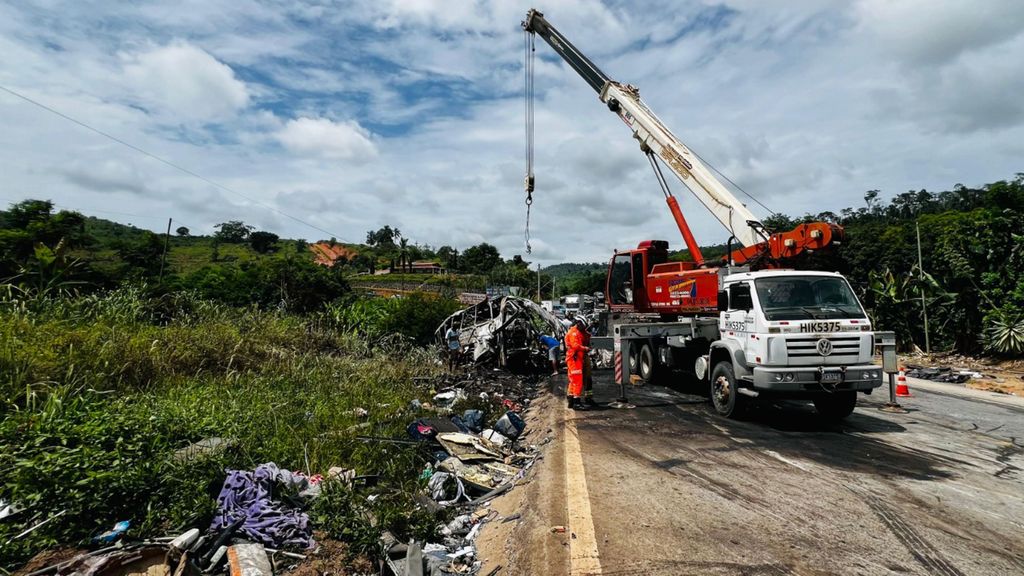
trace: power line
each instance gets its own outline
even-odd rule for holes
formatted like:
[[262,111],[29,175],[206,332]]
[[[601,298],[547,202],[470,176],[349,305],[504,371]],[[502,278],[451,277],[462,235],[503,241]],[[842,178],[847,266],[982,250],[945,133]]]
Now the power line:
[[214,181],[202,175],[147,151],[139,147],[83,122],[0,84],[0,89],[12,95],[113,141],[177,170],[200,180],[210,185],[272,211],[310,228],[336,238],[343,238],[338,234],[324,229],[284,212],[277,208],[252,198]]
[[738,190],[748,197],[760,206],[769,212],[770,215],[776,215],[778,214],[751,194],[747,192],[741,187],[733,181],[726,175],[720,171],[713,165],[700,156],[698,153],[691,148],[690,151],[702,162],[731,184]]

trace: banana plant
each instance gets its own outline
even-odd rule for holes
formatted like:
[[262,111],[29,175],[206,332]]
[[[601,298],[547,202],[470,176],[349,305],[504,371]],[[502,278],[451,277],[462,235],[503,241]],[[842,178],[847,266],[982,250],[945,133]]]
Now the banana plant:
[[25,296],[39,299],[75,293],[77,287],[86,283],[73,278],[82,267],[83,263],[80,259],[69,257],[67,245],[62,238],[53,249],[38,241],[34,246],[33,254],[24,265],[20,266],[17,275],[4,281]]
[[[879,328],[894,330],[897,334],[901,347],[908,347],[918,341],[923,341],[923,323],[920,318],[920,306],[922,295],[929,311],[935,311],[928,317],[947,318],[951,316],[945,313],[957,299],[957,294],[947,290],[930,274],[920,271],[915,265],[909,274],[897,275],[887,268],[880,271],[870,271],[869,276],[868,301],[873,324]],[[946,329],[946,320],[932,328],[936,333]]]

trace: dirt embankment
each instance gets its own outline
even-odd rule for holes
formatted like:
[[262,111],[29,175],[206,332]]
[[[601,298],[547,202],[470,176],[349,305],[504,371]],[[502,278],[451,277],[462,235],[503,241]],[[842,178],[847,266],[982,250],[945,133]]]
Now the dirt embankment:
[[941,368],[948,368],[950,372],[970,374],[970,378],[964,385],[969,388],[1014,395],[1024,397],[1024,360],[1016,359],[981,358],[952,354],[934,353],[930,354],[919,353],[901,355],[900,360],[906,366],[915,366]]
[[560,446],[563,440],[565,411],[560,397],[546,393],[532,404],[527,414],[527,437],[524,442],[530,444],[544,445],[543,457],[527,477],[526,483],[492,502],[490,507],[498,513],[496,521],[485,524],[477,543],[479,557],[485,561],[479,574],[488,574],[500,565],[499,574],[510,575],[566,574],[569,568],[568,533],[552,532],[552,527],[566,525],[564,456]]

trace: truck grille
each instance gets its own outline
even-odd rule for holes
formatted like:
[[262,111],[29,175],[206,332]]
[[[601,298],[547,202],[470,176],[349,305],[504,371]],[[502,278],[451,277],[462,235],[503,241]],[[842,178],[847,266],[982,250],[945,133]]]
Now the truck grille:
[[[790,358],[823,358],[817,348],[817,342],[823,338],[815,336],[801,336],[787,339],[787,353]],[[855,357],[859,356],[861,336],[841,336],[826,338],[832,344],[832,352],[828,357]]]

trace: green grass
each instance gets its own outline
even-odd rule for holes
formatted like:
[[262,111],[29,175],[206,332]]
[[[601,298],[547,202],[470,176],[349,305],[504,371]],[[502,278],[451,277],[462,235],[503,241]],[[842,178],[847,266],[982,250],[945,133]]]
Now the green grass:
[[[65,515],[0,550],[0,566],[10,570],[47,547],[77,543],[125,518],[132,520],[132,538],[208,525],[225,468],[249,469],[270,460],[287,469],[324,473],[333,465],[382,476],[378,500],[369,506],[364,495],[337,487],[315,505],[311,515],[321,528],[351,543],[353,552],[373,552],[378,533],[355,508],[369,507],[381,523],[404,537],[428,535],[438,519],[416,509],[411,502],[425,458],[413,448],[357,442],[356,433],[402,437],[410,415],[404,410],[410,400],[430,393],[413,387],[412,377],[432,374],[440,370],[432,352],[389,338],[386,345],[333,328],[340,325],[327,316],[314,319],[266,311],[234,309],[177,294],[153,300],[135,290],[123,289],[107,295],[48,301],[0,303],[0,498],[27,506],[18,522],[0,522],[0,542],[5,542],[23,529],[65,509]],[[172,459],[174,451],[210,435],[235,439],[234,448],[220,455],[183,464]],[[367,409],[371,416],[361,420],[354,409]],[[370,427],[352,428],[368,420]]]
[[371,284],[386,285],[393,288],[400,288],[403,283],[407,289],[413,289],[418,286],[441,287],[446,287],[484,291],[488,282],[486,276],[467,274],[395,274],[371,275],[367,274],[350,276],[348,279],[351,284]]
[[[200,238],[186,239],[174,238],[171,242],[168,258],[171,272],[182,274],[188,274],[213,263],[214,245],[212,238]],[[234,244],[222,243],[217,246],[217,262],[223,263],[232,262],[249,262],[266,258],[282,258],[299,254],[301,258],[312,261],[314,256],[308,248],[304,247],[301,254],[296,251],[294,240],[276,243],[277,251],[267,254],[260,254],[255,251],[247,244]]]

